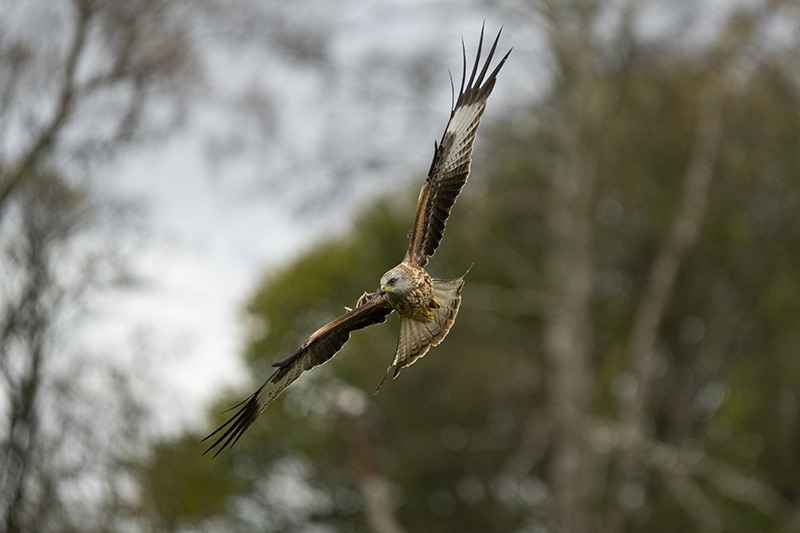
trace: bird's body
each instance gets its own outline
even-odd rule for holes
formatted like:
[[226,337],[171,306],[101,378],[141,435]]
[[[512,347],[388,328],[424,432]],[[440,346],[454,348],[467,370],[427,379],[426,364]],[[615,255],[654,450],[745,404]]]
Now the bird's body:
[[437,309],[439,305],[434,296],[434,284],[432,279],[425,269],[416,265],[403,262],[386,273],[381,280],[381,287],[380,291],[384,292],[387,303],[402,317],[423,322],[433,319],[432,309]]
[[394,359],[386,374],[396,377],[401,369],[410,365],[443,340],[454,323],[460,305],[464,276],[451,280],[433,279],[425,270],[428,260],[435,252],[441,240],[447,219],[454,204],[468,178],[475,135],[488,98],[494,86],[498,72],[508,56],[508,52],[487,77],[487,72],[500,36],[495,40],[482,69],[478,72],[483,39],[483,31],[471,77],[466,82],[466,52],[464,52],[464,68],[460,90],[441,142],[435,145],[434,157],[426,180],[420,193],[413,225],[409,235],[409,246],[403,261],[382,276],[379,291],[362,295],[355,307],[313,333],[300,348],[283,361],[273,364],[276,370],[263,386],[240,405],[240,409],[227,422],[205,439],[223,431],[207,451],[221,444],[217,454],[228,446],[232,446],[257,417],[279,394],[305,371],[328,361],[342,348],[353,331],[384,322],[389,314],[396,310],[401,319],[400,335]]

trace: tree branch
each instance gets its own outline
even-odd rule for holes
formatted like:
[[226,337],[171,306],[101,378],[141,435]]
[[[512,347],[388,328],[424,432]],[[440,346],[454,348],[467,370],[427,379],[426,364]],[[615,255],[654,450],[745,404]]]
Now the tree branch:
[[693,479],[683,473],[674,469],[664,473],[665,483],[672,493],[675,499],[701,526],[701,531],[708,532],[718,532],[723,530],[719,512],[713,502],[702,490]]
[[601,425],[596,426],[592,434],[592,443],[594,447],[609,454],[617,452],[626,455],[635,454],[648,466],[660,471],[679,504],[708,529],[719,530],[721,526],[719,516],[713,504],[693,478],[702,478],[712,484],[723,496],[751,506],[770,518],[780,522],[791,531],[800,531],[800,508],[766,483],[754,477],[746,475],[730,464],[711,456],[701,448],[681,448],[659,440],[632,440],[626,437],[627,429],[622,425]]
[[48,124],[42,129],[30,148],[7,178],[0,186],[0,216],[6,202],[11,195],[29,176],[37,160],[52,144],[54,139],[65,123],[73,106],[76,93],[76,83],[75,74],[79,60],[85,47],[89,21],[93,12],[92,3],[76,0],[74,4],[77,10],[78,16],[76,28],[66,61],[64,75],[64,82],[57,101],[55,113]]
[[637,381],[636,391],[623,406],[623,419],[641,428],[643,424],[642,418],[649,395],[650,383],[654,366],[658,330],[676,282],[678,270],[685,255],[695,245],[704,218],[713,168],[717,157],[722,127],[718,87],[714,86],[709,90],[712,94],[710,101],[701,109],[693,153],[685,174],[680,204],[671,228],[652,265],[639,308],[635,316],[629,347],[631,365]]
[[362,413],[354,412],[340,405],[338,410],[348,425],[352,451],[352,458],[353,468],[359,483],[364,503],[364,510],[366,521],[373,533],[405,533],[405,530],[396,519],[390,493],[390,485],[380,471],[378,456],[378,446],[372,431],[363,419]]

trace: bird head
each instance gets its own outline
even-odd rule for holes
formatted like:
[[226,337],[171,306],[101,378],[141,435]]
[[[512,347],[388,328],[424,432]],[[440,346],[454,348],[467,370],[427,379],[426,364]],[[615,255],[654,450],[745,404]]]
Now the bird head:
[[380,282],[380,294],[383,295],[389,292],[403,292],[409,288],[410,288],[410,282],[397,267],[395,267],[384,274]]

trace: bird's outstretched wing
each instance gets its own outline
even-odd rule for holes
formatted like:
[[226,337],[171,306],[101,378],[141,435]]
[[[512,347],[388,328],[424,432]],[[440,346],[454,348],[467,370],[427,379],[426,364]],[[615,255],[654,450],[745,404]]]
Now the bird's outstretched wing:
[[464,47],[464,62],[461,87],[441,142],[435,146],[435,154],[425,183],[419,196],[415,219],[409,236],[410,242],[405,261],[411,261],[423,267],[427,264],[428,258],[434,254],[441,240],[447,219],[454,204],[469,176],[474,140],[487,100],[493,89],[497,75],[509,55],[509,51],[490,74],[486,75],[500,37],[499,32],[482,69],[478,73],[484,33],[482,28],[478,51],[470,78],[466,84],[466,52]]
[[227,447],[232,447],[258,416],[278,395],[305,371],[322,364],[331,359],[349,339],[350,332],[383,322],[392,311],[383,297],[377,292],[363,295],[359,300],[356,307],[313,333],[303,345],[287,359],[273,365],[277,368],[270,378],[251,396],[232,409],[240,408],[231,418],[203,440],[208,440],[221,433],[204,454],[219,446],[214,457]]

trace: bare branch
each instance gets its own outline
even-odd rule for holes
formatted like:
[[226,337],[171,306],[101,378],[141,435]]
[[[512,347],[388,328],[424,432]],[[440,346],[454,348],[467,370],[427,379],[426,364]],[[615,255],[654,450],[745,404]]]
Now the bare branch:
[[696,482],[686,475],[679,474],[676,470],[670,470],[664,477],[666,484],[670,489],[675,499],[701,526],[701,531],[708,532],[717,532],[722,530],[722,525],[718,510],[711,499],[707,497],[703,491]]
[[364,420],[361,413],[340,404],[339,409],[341,415],[348,423],[353,453],[351,454],[354,470],[358,479],[365,505],[365,519],[374,533],[405,533],[405,530],[396,519],[390,493],[390,485],[380,471],[378,460],[378,446],[372,431]]
[[89,22],[93,12],[92,3],[75,0],[74,4],[77,10],[77,17],[75,33],[67,55],[63,79],[63,84],[57,101],[55,113],[48,124],[41,131],[36,139],[6,180],[0,186],[0,212],[1,214],[5,203],[9,197],[20,184],[28,178],[36,161],[52,144],[54,139],[65,123],[73,106],[76,92],[76,82],[75,73],[81,56],[85,48]]
[[798,511],[792,504],[776,490],[761,480],[745,475],[731,465],[707,457],[705,461],[708,472],[706,476],[722,494],[732,499],[751,505],[766,515],[789,523],[792,530],[797,531],[800,527],[797,521]]
[[637,390],[625,406],[624,418],[641,427],[641,417],[649,395],[649,385],[654,365],[658,330],[676,281],[678,271],[683,258],[695,243],[705,214],[710,182],[713,176],[713,169],[717,156],[722,128],[718,87],[712,86],[710,100],[700,112],[694,149],[686,171],[679,207],[671,228],[653,263],[635,320],[629,346],[629,351],[634,373],[637,380]]
[[595,27],[600,7],[599,2],[560,2],[544,0],[540,14],[547,23],[548,44],[553,53],[561,86],[555,101],[557,116],[553,166],[544,173],[549,179],[550,192],[546,220],[550,235],[547,267],[548,291],[553,295],[546,318],[544,336],[545,350],[550,366],[548,404],[551,429],[553,502],[554,517],[563,532],[591,531],[595,525],[594,510],[599,470],[593,467],[595,458],[586,438],[590,429],[593,388],[591,353],[592,323],[590,314],[592,293],[593,249],[592,210],[598,176],[598,143],[602,126],[611,111],[613,82],[606,75],[596,43]]
[[[651,465],[661,470],[667,479],[674,481],[678,479],[687,480],[691,477],[703,478],[712,483],[721,494],[731,499],[750,505],[767,516],[786,525],[793,531],[800,530],[798,519],[800,509],[776,490],[757,478],[745,474],[728,463],[710,456],[701,449],[681,450],[663,442],[655,441],[650,448],[650,453],[646,455],[651,460]],[[678,486],[686,488],[686,481],[679,481]],[[664,457],[671,457],[669,461],[658,461]]]
[[751,506],[767,516],[781,523],[792,531],[800,531],[800,508],[766,483],[741,471],[732,465],[709,455],[702,447],[689,447],[681,448],[659,440],[629,439],[628,429],[623,425],[609,425],[596,425],[590,438],[593,447],[608,454],[619,453],[626,455],[635,454],[648,466],[660,471],[676,499],[689,513],[709,530],[718,531],[721,527],[719,514],[711,500],[696,482],[695,477],[710,482],[724,496]]
[[553,297],[544,291],[523,287],[509,288],[486,284],[472,283],[470,287],[470,292],[473,308],[483,312],[496,313],[503,316],[544,316],[553,303]]
[[545,456],[550,440],[551,423],[543,413],[531,411],[524,423],[521,437],[516,449],[505,459],[502,470],[521,480],[529,475],[531,471]]

